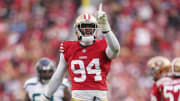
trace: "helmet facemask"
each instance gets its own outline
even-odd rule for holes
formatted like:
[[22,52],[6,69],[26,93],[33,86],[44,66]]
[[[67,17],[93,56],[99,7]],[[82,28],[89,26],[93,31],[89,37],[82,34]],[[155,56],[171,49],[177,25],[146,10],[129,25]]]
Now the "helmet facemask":
[[93,15],[86,14],[82,14],[84,15],[79,16],[76,21],[75,24],[75,28],[77,37],[80,42],[83,46],[87,46],[90,45],[95,41],[96,37],[97,29],[97,25],[98,25],[96,20],[95,17],[91,16]]
[[54,64],[50,59],[46,58],[42,58],[37,62],[36,66],[36,70],[39,81],[43,84],[47,84],[52,76],[55,70],[55,65]]
[[152,69],[152,74],[154,78],[155,81],[162,77],[166,76],[167,74],[168,76],[169,68],[171,67],[167,66],[169,67],[156,67]]
[[82,23],[83,24],[79,24],[76,29],[77,29],[79,35],[78,40],[79,40],[85,44],[85,45],[88,44],[86,45],[93,43],[91,42],[95,41],[97,29],[97,25],[92,23],[88,24]]
[[39,73],[38,74],[40,82],[44,84],[47,84],[51,78],[54,72],[54,70],[41,70],[37,72]]

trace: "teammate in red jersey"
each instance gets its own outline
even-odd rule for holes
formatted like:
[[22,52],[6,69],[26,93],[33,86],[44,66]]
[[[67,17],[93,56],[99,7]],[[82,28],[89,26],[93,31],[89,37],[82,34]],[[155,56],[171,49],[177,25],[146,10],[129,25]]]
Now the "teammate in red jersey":
[[154,81],[153,87],[151,93],[151,101],[159,101],[160,97],[159,93],[158,95],[157,92],[158,94],[158,90],[157,81],[161,78],[167,76],[167,74],[170,68],[171,64],[169,60],[165,57],[161,56],[155,56],[148,60],[147,66],[150,68],[151,68],[153,78],[155,82]]
[[172,62],[170,71],[168,77],[164,77],[160,79],[156,82],[157,87],[155,91],[157,92],[155,93],[157,97],[151,100],[154,101],[180,101],[180,58],[175,58]]
[[[57,88],[61,83],[65,72],[68,70],[68,72],[70,76],[72,84],[72,101],[107,101],[107,92],[106,77],[110,69],[110,64],[112,59],[116,58],[119,54],[120,50],[120,46],[119,43],[114,34],[111,30],[110,26],[108,22],[106,12],[102,11],[102,7],[100,4],[100,8],[97,14],[96,18],[90,14],[86,13],[79,16],[76,20],[74,26],[75,28],[78,41],[66,41],[61,44],[60,51],[61,52],[58,67],[51,80],[48,88],[44,95],[44,96],[41,97],[41,101],[48,101],[49,97],[54,93]],[[105,38],[100,40],[96,39],[97,29],[98,28],[100,28]]]

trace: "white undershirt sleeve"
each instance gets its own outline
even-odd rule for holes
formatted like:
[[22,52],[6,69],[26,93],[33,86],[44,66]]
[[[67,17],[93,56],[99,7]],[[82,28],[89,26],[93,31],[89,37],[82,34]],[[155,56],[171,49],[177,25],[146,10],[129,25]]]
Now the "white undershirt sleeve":
[[60,58],[58,66],[50,81],[48,85],[48,87],[45,93],[46,96],[49,97],[53,95],[54,93],[58,88],[62,82],[64,75],[65,74],[67,70],[67,66],[68,66],[66,61],[65,61],[63,53],[61,53],[60,56]]
[[116,58],[119,54],[120,52],[120,45],[116,37],[112,31],[107,32],[109,33],[104,34],[106,41],[108,45],[105,52],[106,52],[107,57],[110,59]]

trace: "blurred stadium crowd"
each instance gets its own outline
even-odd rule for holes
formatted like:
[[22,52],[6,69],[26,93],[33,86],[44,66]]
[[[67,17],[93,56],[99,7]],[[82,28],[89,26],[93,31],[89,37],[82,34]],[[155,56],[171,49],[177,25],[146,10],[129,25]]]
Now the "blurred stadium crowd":
[[[180,0],[103,0],[103,8],[107,13],[113,29],[117,36],[121,46],[120,56],[112,62],[112,66],[111,73],[108,80],[109,84],[109,97],[110,101],[149,101],[151,88],[153,81],[151,77],[150,70],[146,65],[147,59],[153,56],[160,55],[168,57],[170,59],[180,56]],[[42,57],[47,57],[52,58],[56,64],[59,58],[59,53],[58,53],[60,42],[66,40],[70,40],[74,38],[74,33],[72,29],[74,20],[76,17],[81,7],[81,0],[0,0],[0,101],[23,101],[24,94],[23,85],[26,79],[35,74],[35,68],[34,66],[38,59]]]

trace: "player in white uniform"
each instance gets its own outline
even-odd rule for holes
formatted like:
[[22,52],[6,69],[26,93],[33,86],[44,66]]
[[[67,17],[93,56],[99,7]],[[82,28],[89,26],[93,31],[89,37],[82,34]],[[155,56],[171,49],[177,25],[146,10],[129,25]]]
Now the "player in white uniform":
[[[55,66],[51,60],[47,58],[41,58],[38,62],[36,66],[37,76],[35,77],[33,77],[29,79],[25,82],[24,87],[26,94],[25,101],[38,101],[40,100],[40,96],[44,93],[48,86],[49,79],[50,79],[55,70]],[[49,101],[69,101],[71,96],[70,95],[70,84],[68,79],[64,78],[63,81],[63,82],[56,91],[52,97],[51,95],[51,100]],[[67,94],[64,94],[65,93]]]

